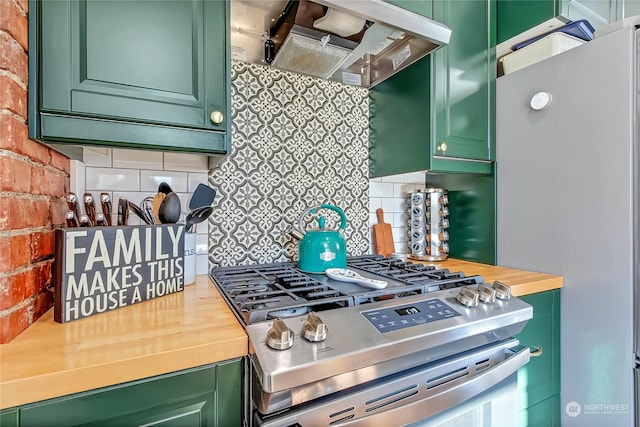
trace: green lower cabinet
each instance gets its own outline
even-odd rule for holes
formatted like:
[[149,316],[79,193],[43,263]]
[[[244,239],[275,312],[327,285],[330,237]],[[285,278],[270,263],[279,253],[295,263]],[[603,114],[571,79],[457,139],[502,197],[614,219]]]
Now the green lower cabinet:
[[[519,408],[521,412],[521,420],[530,420],[523,426],[556,426],[560,416],[560,405],[559,401],[560,385],[560,290],[553,290],[520,297],[521,299],[533,306],[534,317],[517,337],[522,345],[530,347],[532,352],[530,362],[518,371]],[[553,396],[558,396],[554,401]]]
[[[241,425],[242,409],[241,370],[241,360],[234,360],[213,365],[181,371],[156,377],[113,386],[22,406],[2,413],[2,426],[5,427],[5,415],[9,421],[14,419],[14,424],[6,424],[24,427],[56,426],[65,427],[82,425],[87,426],[138,426],[142,425],[224,427]],[[17,418],[11,418],[12,411],[17,409]]]
[[19,423],[18,410],[14,408],[12,409],[4,410],[0,411],[0,427],[18,427]]
[[434,4],[434,19],[450,27],[452,31],[450,43],[374,87],[370,91],[370,177],[377,177],[417,171],[491,174],[494,156],[495,66],[495,0],[436,0]]

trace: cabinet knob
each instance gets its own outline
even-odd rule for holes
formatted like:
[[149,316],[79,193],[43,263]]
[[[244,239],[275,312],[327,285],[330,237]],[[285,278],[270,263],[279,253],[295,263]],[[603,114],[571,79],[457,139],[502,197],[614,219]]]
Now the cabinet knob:
[[447,143],[446,142],[442,142],[435,148],[439,151],[446,152],[448,147]]
[[219,111],[213,111],[210,116],[212,122],[216,124],[220,124],[224,119],[224,115]]

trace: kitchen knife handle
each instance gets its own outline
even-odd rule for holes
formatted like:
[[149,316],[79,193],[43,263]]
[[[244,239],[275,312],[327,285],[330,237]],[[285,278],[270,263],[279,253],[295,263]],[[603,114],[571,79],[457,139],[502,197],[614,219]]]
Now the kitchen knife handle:
[[101,213],[96,213],[96,226],[105,226],[109,225],[107,223],[105,214]]
[[65,214],[65,218],[67,227],[79,227],[79,221],[77,216],[74,210],[68,210]]
[[112,215],[112,205],[110,197],[108,193],[101,193],[100,197],[102,212],[103,212],[106,223],[106,225],[111,226],[112,224],[111,213]]
[[77,219],[80,215],[79,205],[78,198],[75,193],[72,192],[67,194],[67,203],[69,210],[74,211],[75,215]]
[[86,215],[88,216],[91,226],[96,225],[96,213],[95,202],[93,197],[91,193],[84,193],[83,200],[85,208]]
[[89,218],[87,214],[83,214],[79,216],[79,223],[81,227],[91,227],[92,225]]
[[120,196],[118,203],[118,225],[127,225],[128,219],[128,211],[129,211],[127,198],[121,197]]

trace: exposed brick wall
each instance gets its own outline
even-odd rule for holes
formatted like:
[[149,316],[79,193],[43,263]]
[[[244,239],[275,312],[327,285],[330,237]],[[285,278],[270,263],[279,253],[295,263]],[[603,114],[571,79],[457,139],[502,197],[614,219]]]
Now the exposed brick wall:
[[27,0],[0,0],[0,343],[9,342],[52,306],[52,294],[45,288],[52,283],[53,243],[53,229],[63,223],[64,195],[69,189],[69,159],[45,146],[28,139],[27,116],[28,49]]

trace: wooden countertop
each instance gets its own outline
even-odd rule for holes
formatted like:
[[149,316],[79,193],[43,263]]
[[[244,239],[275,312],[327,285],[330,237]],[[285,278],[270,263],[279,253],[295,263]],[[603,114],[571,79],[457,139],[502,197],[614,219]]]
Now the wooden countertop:
[[516,269],[507,267],[503,267],[452,259],[438,262],[422,262],[428,265],[434,265],[439,268],[446,268],[453,272],[461,271],[468,275],[481,275],[486,283],[491,283],[497,280],[511,287],[513,296],[522,296],[563,287],[563,277],[549,274]]
[[5,408],[171,372],[243,356],[248,353],[248,339],[243,329],[207,276],[198,276],[196,284],[187,286],[184,291],[72,322],[61,324],[53,321],[53,308],[8,344],[0,345],[0,408]]
[[[0,346],[0,409],[153,376],[230,359],[248,354],[248,337],[207,276],[199,276],[195,285],[187,286],[184,291],[98,315],[64,324],[54,322],[52,309],[11,342]],[[482,275],[486,282],[497,280],[511,286],[514,295],[519,296],[559,288],[563,285],[562,277],[546,274],[451,259],[441,262],[429,263],[453,272],[462,271],[467,275]]]

